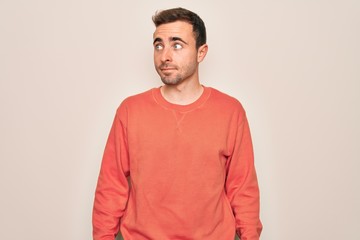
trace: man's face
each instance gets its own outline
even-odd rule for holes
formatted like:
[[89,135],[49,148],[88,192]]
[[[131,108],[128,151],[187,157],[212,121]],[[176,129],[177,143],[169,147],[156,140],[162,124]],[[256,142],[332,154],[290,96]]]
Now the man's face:
[[191,24],[181,21],[177,21],[172,23],[163,24],[157,27],[153,35],[154,43],[153,41],[154,49],[154,63],[156,70],[164,84],[169,85],[176,85],[187,80],[190,80],[197,76],[198,66],[199,61],[198,54],[196,47],[196,42]]

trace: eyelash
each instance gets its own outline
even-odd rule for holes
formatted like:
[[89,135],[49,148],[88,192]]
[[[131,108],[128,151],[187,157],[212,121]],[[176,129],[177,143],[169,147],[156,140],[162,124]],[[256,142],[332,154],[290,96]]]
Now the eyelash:
[[157,44],[153,47],[157,50],[162,50],[163,46],[161,44]]
[[[179,43],[175,43],[173,46],[174,49],[177,50],[181,49],[184,47]],[[165,47],[161,44],[157,44],[153,47],[157,50],[161,50]]]
[[[175,43],[174,46],[175,49],[182,49],[183,46],[181,44],[177,43]],[[179,48],[176,48],[176,46],[179,46]]]

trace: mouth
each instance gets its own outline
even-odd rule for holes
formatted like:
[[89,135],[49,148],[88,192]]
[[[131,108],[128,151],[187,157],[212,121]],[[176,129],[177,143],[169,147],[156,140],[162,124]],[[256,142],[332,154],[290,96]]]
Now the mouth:
[[174,70],[177,68],[173,67],[160,67],[160,70],[165,71],[170,70]]
[[172,71],[177,69],[175,68],[177,67],[173,66],[167,64],[163,64],[159,66],[160,70],[163,71]]
[[166,75],[171,74],[174,70],[175,72],[176,68],[172,68],[166,67],[168,68],[160,68],[161,72]]

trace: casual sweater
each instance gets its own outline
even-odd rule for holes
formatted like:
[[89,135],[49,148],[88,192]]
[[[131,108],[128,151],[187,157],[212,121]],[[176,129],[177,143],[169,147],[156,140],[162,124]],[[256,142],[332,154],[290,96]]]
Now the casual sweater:
[[252,144],[248,123],[243,107],[236,99],[210,87],[205,87],[202,96],[190,105],[178,105],[170,103],[163,98],[159,88],[155,88],[140,94],[125,99],[118,108],[105,148],[96,190],[93,213],[93,240],[113,240],[120,230],[125,240],[234,240],[236,232],[242,240],[258,240],[262,227],[259,217],[259,192],[254,163]]

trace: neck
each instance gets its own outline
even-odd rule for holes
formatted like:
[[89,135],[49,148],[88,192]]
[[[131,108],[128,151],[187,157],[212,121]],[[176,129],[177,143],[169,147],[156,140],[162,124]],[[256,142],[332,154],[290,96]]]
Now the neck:
[[194,82],[185,82],[181,84],[177,85],[165,85],[161,87],[161,93],[166,100],[171,103],[181,105],[186,105],[190,104],[194,102],[200,97],[203,92],[203,87],[198,81]]

